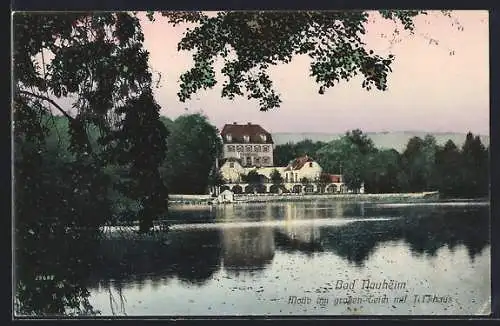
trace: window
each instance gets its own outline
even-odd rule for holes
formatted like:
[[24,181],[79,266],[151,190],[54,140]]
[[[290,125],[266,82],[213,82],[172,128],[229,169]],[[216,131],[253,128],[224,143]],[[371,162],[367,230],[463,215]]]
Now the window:
[[258,165],[260,164],[260,158],[259,157],[255,157],[255,164]]
[[237,153],[238,152],[242,152],[243,150],[243,146],[242,145],[238,145],[236,148]]
[[263,146],[263,152],[268,152],[269,150],[269,146],[265,145],[267,146]]
[[256,152],[260,152],[261,150],[261,146],[259,145],[255,145],[254,148],[255,153]]
[[232,141],[232,135],[231,134],[227,134],[226,136],[226,140],[229,142]]
[[267,141],[267,136],[263,134],[261,136],[262,141],[265,142]]
[[270,160],[269,157],[263,157],[262,160],[263,164],[269,164]]
[[244,135],[244,142],[248,143],[250,139],[251,138],[247,135]]
[[234,168],[234,162],[230,162],[229,165],[230,168]]
[[311,162],[309,162],[309,167],[313,167],[313,163]]
[[229,153],[230,152],[234,152],[235,150],[235,146],[234,145],[230,145],[227,147]]
[[246,147],[245,145],[245,151],[247,152],[251,152],[252,150],[252,146],[251,145],[247,145]]
[[252,160],[251,157],[246,157],[246,161],[247,165],[251,165],[252,164]]

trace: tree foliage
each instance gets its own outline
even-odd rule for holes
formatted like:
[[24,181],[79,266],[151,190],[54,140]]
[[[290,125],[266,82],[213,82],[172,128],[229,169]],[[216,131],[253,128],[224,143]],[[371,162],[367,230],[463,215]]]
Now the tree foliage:
[[348,131],[341,139],[334,140],[320,148],[316,153],[318,162],[323,168],[326,173],[341,173],[344,177],[344,181],[349,189],[359,189],[366,178],[368,163],[368,155],[376,151],[372,140],[359,130]]
[[274,158],[273,159],[274,163],[278,166],[286,166],[292,159],[303,156],[310,155],[317,152],[326,143],[319,141],[314,142],[308,139],[307,139],[294,143],[289,143],[281,145],[276,147],[273,153]]
[[275,169],[271,172],[270,176],[271,182],[275,185],[281,185],[284,181],[283,177],[277,169]]
[[255,186],[263,184],[265,181],[265,177],[257,172],[256,170],[251,170],[244,176],[243,181]]
[[[154,218],[166,211],[166,189],[159,176],[158,165],[164,160],[166,129],[159,121],[159,108],[152,95],[153,82],[148,60],[149,53],[143,47],[144,38],[138,17],[127,12],[101,13],[80,12],[76,13],[14,13],[13,18],[13,110],[14,164],[16,263],[18,274],[16,294],[20,304],[16,309],[27,314],[64,313],[66,308],[88,312],[85,289],[79,287],[70,274],[83,271],[68,271],[69,275],[60,273],[62,289],[69,289],[65,294],[51,286],[46,291],[54,291],[53,306],[40,302],[44,291],[37,283],[37,274],[48,266],[42,259],[59,265],[59,259],[47,259],[44,253],[55,256],[54,249],[69,238],[79,238],[81,229],[97,233],[98,228],[112,219],[113,213],[112,191],[116,192],[138,203],[137,217],[141,220],[140,229],[144,232],[150,229]],[[113,178],[113,171],[121,171],[120,178]],[[60,149],[57,143],[63,143],[66,148]],[[57,125],[55,134],[49,130]]]
[[209,186],[222,183],[221,176],[215,168],[215,162],[222,152],[222,143],[217,128],[208,122],[206,117],[200,114],[181,115],[171,123],[170,135],[168,138],[168,146],[167,159],[163,162],[162,171],[167,185],[172,193],[187,194],[205,194]]
[[[220,59],[224,62],[221,72],[226,78],[222,86],[222,96],[231,99],[240,96],[258,100],[260,109],[265,111],[280,106],[281,100],[269,75],[269,68],[274,65],[290,62],[294,56],[306,55],[311,59],[310,74],[319,85],[318,93],[323,94],[327,88],[333,87],[343,80],[348,81],[358,75],[362,77],[362,87],[368,90],[374,88],[386,91],[388,78],[395,55],[380,55],[367,48],[363,40],[370,13],[366,11],[303,11],[299,12],[249,11],[243,12],[233,11],[231,12],[218,12],[211,16],[202,12],[177,13],[167,12],[162,13],[174,24],[185,23],[197,24],[194,28],[187,31],[178,45],[178,50],[193,51],[194,66],[181,76],[181,88],[178,94],[180,100],[185,101],[201,89],[213,88],[217,83],[215,76],[215,62]],[[415,10],[380,10],[380,19],[391,20],[402,25],[402,29],[413,32],[414,26],[414,18],[427,12]],[[153,20],[153,12],[148,16]]]
[[[377,149],[370,138],[359,130],[347,131],[344,136],[325,144],[314,152],[309,152],[311,157],[317,160],[323,169],[324,173],[317,182],[320,189],[324,188],[330,181],[327,174],[342,174],[347,187],[353,190],[359,189],[363,183],[367,193],[378,193],[415,192],[438,190],[445,197],[459,197],[464,198],[489,196],[489,151],[481,142],[479,136],[468,134],[462,148],[458,148],[451,140],[442,146],[438,145],[435,138],[429,134],[424,139],[416,137],[409,140],[404,151],[400,153],[393,149]],[[291,143],[277,146],[276,150],[281,153],[283,161],[288,161],[294,158],[302,144],[294,144]],[[281,146],[287,149],[281,151]]]
[[[167,213],[167,192],[204,193],[209,185],[220,183],[220,176],[215,172],[213,164],[221,148],[216,129],[200,115],[183,116],[173,121],[160,117],[160,108],[153,96],[154,81],[139,20],[135,13],[122,12],[80,13],[16,13],[13,17],[13,65],[14,157],[16,254],[18,311],[27,314],[64,314],[69,308],[76,314],[93,312],[88,302],[88,292],[82,282],[92,270],[87,262],[78,261],[71,248],[82,236],[81,228],[90,233],[88,245],[79,244],[79,248],[94,249],[98,227],[110,222],[121,204],[135,203],[134,218],[139,219],[141,232],[149,231],[154,218]],[[340,82],[361,74],[363,88],[385,90],[393,56],[380,56],[366,48],[361,39],[368,17],[367,12],[303,12],[299,13],[225,12],[211,17],[199,12],[164,13],[172,23],[190,22],[199,25],[186,33],[179,45],[180,50],[193,51],[195,66],[181,76],[180,100],[184,101],[201,89],[214,87],[216,83],[214,66],[218,57],[223,59],[222,74],[227,78],[222,87],[222,97],[245,96],[258,100],[261,111],[278,107],[281,101],[268,74],[270,66],[289,62],[295,55],[308,55],[311,59],[311,74],[318,84],[320,93]],[[294,154],[315,152],[332,159],[329,168],[332,172],[342,166],[351,187],[365,179],[372,144],[359,132],[353,132],[335,144],[307,143]],[[460,184],[467,184],[466,193],[485,194],[488,150],[471,135],[460,152],[460,182],[446,180],[447,189],[454,189]],[[418,159],[428,164],[435,157],[441,170],[445,171],[457,151],[451,145],[441,152],[430,143],[422,147],[410,148],[406,164],[398,180],[409,174],[408,182],[412,186],[420,173],[428,177],[432,171],[412,162]],[[413,20],[421,11],[380,11],[383,18],[401,22],[406,30],[413,30]],[[40,272],[52,273],[57,281],[49,284],[37,282]],[[248,181],[260,190],[263,176],[255,175]],[[329,148],[341,156],[330,155]],[[378,162],[386,161],[383,155]]]
[[471,133],[467,133],[466,140],[462,147],[462,172],[461,176],[463,184],[462,185],[462,194],[470,192],[483,196],[488,196],[489,192],[490,175],[489,158],[489,150],[483,145],[479,136],[475,136]]
[[[166,129],[158,120],[160,107],[156,104],[152,95],[152,75],[148,65],[148,53],[143,47],[144,38],[138,18],[133,14],[119,12],[115,13],[66,13],[62,14],[42,13],[16,13],[13,18],[14,93],[14,109],[16,145],[29,141],[42,154],[46,131],[42,127],[40,116],[62,115],[68,120],[67,129],[69,148],[73,160],[66,163],[74,177],[70,178],[82,187],[87,186],[86,193],[106,197],[106,191],[104,167],[110,165],[123,166],[129,173],[130,183],[117,185],[118,189],[128,196],[139,201],[142,207],[140,214],[143,218],[142,231],[151,227],[151,220],[165,209],[163,198],[166,193],[158,173],[158,164],[164,160]],[[36,196],[25,182],[30,179],[35,170],[26,169],[23,164],[43,165],[42,159],[25,155],[22,159],[25,163],[16,165],[18,193],[23,192],[23,199]],[[99,131],[98,146],[90,141],[89,131],[92,127]],[[19,211],[18,221],[24,221],[25,212]],[[58,214],[71,219],[73,215]],[[53,203],[56,208],[61,204]],[[109,214],[101,212],[103,217]],[[35,150],[31,155],[37,155]]]
[[372,193],[392,193],[400,191],[400,187],[398,183],[398,178],[400,171],[401,161],[399,153],[396,150],[392,149],[390,150],[377,150],[368,156],[368,163],[369,169],[366,171],[364,180],[365,184],[365,191]]

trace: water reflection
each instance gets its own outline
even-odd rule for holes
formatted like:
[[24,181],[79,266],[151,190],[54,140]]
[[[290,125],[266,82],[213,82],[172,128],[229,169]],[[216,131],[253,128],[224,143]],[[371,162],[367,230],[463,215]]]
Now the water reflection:
[[94,232],[81,232],[65,231],[55,225],[40,226],[35,233],[30,229],[19,229],[16,234],[14,286],[15,308],[15,314],[25,316],[95,315],[99,313],[89,303],[89,293],[86,282],[91,272],[92,266],[98,254],[98,243]]
[[320,228],[313,223],[306,224],[306,225],[294,223],[296,221],[307,219],[317,219],[324,218],[329,214],[334,214],[340,211],[337,207],[324,209],[317,203],[306,205],[302,205],[295,203],[289,203],[285,208],[284,212],[285,220],[284,226],[280,227],[275,230],[275,237],[279,249],[288,252],[298,251],[310,254],[317,251],[322,251],[320,235]]
[[171,207],[169,213],[168,220],[173,223],[185,223],[202,222],[214,220],[220,214],[214,206],[206,205],[180,205]]
[[[277,257],[291,254],[303,256],[305,264],[316,253],[323,253],[322,260],[337,257],[361,269],[378,248],[385,246],[400,246],[408,250],[407,254],[419,257],[435,257],[440,248],[446,247],[452,251],[461,246],[466,246],[471,263],[489,244],[489,206],[408,206],[402,205],[386,206],[368,203],[344,203],[338,202],[326,202],[225,205],[173,210],[172,219],[183,219],[185,228],[173,229],[165,241],[132,240],[121,239],[94,241],[89,244],[77,241],[63,243],[46,241],[36,260],[34,251],[23,250],[18,253],[18,262],[22,267],[16,273],[19,298],[22,302],[23,310],[18,312],[25,314],[68,314],[68,308],[75,308],[78,313],[91,314],[96,312],[88,302],[88,290],[97,289],[108,291],[110,304],[116,310],[125,310],[121,292],[129,288],[144,289],[150,286],[153,290],[174,282],[179,282],[189,288],[205,286],[222,272],[234,278],[268,270]],[[35,282],[37,274],[55,274],[57,282]],[[201,227],[192,227],[193,223],[202,221]],[[33,242],[32,249],[40,242]],[[119,296],[112,295],[112,288]]]
[[222,235],[222,240],[224,251],[223,257],[224,267],[227,271],[231,272],[237,275],[242,271],[252,272],[264,269],[270,263],[274,257],[275,251],[275,246],[272,227],[256,227],[254,228],[228,228],[221,231]]
[[117,280],[139,282],[155,277],[157,282],[162,282],[174,277],[189,284],[202,285],[220,268],[221,258],[221,245],[220,232],[216,230],[201,231],[197,230],[179,232],[173,231],[168,240],[163,242],[142,240],[104,240],[101,244],[101,251],[103,259],[94,265],[91,281],[95,284],[103,281]]
[[[435,256],[438,250],[444,246],[452,250],[460,245],[465,245],[471,260],[489,245],[489,218],[488,207],[459,208],[434,206],[419,206],[381,208],[374,204],[332,203],[317,202],[313,203],[292,203],[268,205],[227,205],[216,208],[218,224],[205,228],[186,228],[173,231],[167,243],[161,243],[144,241],[116,240],[104,242],[102,251],[106,257],[100,269],[96,269],[96,279],[126,278],[131,276],[148,279],[159,274],[164,282],[173,276],[188,283],[202,285],[220,268],[236,275],[244,271],[251,272],[265,269],[272,261],[277,252],[299,253],[310,255],[316,252],[330,252],[361,268],[379,246],[402,241],[408,245],[412,255],[421,255]],[[319,223],[324,218],[339,220],[338,226]],[[264,223],[277,220],[282,221],[275,225]],[[237,224],[242,221],[254,221],[251,223]]]

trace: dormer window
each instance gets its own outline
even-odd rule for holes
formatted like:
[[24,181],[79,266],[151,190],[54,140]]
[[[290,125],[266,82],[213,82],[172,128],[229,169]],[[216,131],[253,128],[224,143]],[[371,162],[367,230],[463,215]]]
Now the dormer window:
[[250,137],[248,135],[244,135],[243,138],[244,138],[244,142],[248,143],[250,141]]
[[226,136],[226,140],[229,142],[232,141],[232,137],[231,134],[227,134]]
[[264,142],[268,141],[267,140],[267,136],[264,134],[259,135],[261,136],[261,140]]

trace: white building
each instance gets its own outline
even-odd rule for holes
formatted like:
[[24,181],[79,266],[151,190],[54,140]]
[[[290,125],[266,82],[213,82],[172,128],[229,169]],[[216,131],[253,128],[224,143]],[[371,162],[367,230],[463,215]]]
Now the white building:
[[225,190],[217,197],[217,201],[220,203],[230,203],[234,201],[234,195],[232,191],[229,190]]
[[[221,135],[223,142],[223,155],[219,169],[225,183],[221,190],[228,189],[235,193],[268,192],[321,193],[347,193],[354,192],[346,187],[343,181],[342,175],[325,174],[318,162],[306,155],[293,160],[285,167],[273,167],[273,158],[274,144],[271,134],[256,123],[239,124],[235,122],[231,124],[226,124],[221,131]],[[263,183],[258,190],[252,185],[245,182],[245,178],[252,170],[263,177]],[[280,186],[274,185],[270,177],[275,169],[279,172],[283,180]],[[357,192],[364,193],[363,185]]]
[[302,157],[297,158],[289,163],[289,165],[285,168],[283,177],[285,182],[296,183],[302,182],[304,178],[310,181],[314,181],[319,179],[322,173],[322,169],[320,165],[315,161],[311,158],[306,155]]
[[[240,160],[231,157],[223,161],[220,170],[222,176],[225,182],[223,189],[229,189],[235,193],[250,192],[269,192],[318,193],[348,193],[352,191],[346,188],[341,175],[324,174],[321,166],[314,160],[306,155],[293,160],[285,167],[243,167]],[[263,176],[264,180],[262,191],[258,191],[245,181],[245,177],[252,171]],[[281,187],[274,186],[271,176],[274,170],[279,172],[283,180]],[[362,187],[359,192],[363,194],[364,188]]]
[[232,124],[226,124],[222,129],[221,134],[223,142],[223,159],[236,159],[240,160],[240,165],[244,167],[273,167],[273,157],[274,143],[271,134],[257,124],[238,124],[235,122]]

